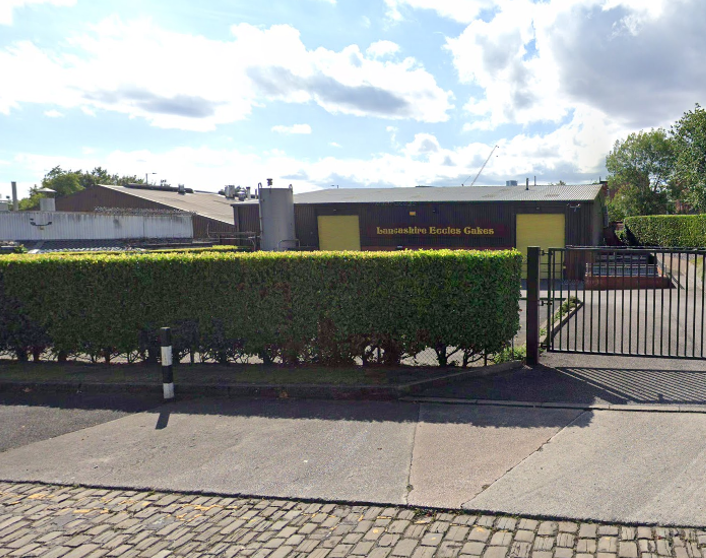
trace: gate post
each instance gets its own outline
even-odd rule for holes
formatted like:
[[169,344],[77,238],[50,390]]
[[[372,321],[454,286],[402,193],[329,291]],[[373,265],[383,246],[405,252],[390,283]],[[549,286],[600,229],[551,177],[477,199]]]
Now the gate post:
[[540,282],[540,247],[528,247],[527,252],[527,297],[526,320],[526,361],[528,365],[534,365],[538,364],[539,358],[539,316]]

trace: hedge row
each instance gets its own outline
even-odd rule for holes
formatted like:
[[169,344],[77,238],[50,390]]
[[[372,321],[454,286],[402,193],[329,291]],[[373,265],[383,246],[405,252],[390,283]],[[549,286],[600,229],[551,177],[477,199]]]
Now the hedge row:
[[626,231],[626,237],[630,243],[642,246],[650,246],[688,248],[701,248],[706,247],[706,215],[660,215],[658,216],[642,216],[625,218],[624,223]]
[[471,353],[497,353],[519,328],[518,315],[521,257],[517,251],[481,252],[444,250],[411,252],[210,253],[86,255],[68,258],[52,254],[37,256],[15,255],[0,259],[0,351],[11,351],[21,356],[40,346],[61,354],[138,354],[145,358],[156,350],[158,328],[172,326],[175,350],[184,355],[188,351],[215,355],[220,362],[257,355],[266,362],[277,359],[287,363],[346,363],[357,359],[392,363],[430,347],[436,351],[442,365],[452,347]]

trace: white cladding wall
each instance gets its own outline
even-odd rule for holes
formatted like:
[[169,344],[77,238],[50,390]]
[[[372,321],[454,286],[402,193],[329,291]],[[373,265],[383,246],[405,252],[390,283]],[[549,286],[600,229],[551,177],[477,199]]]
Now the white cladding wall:
[[153,215],[117,215],[94,213],[66,212],[23,212],[0,212],[0,240],[92,240],[117,239],[193,238],[193,230],[192,215],[184,213]]

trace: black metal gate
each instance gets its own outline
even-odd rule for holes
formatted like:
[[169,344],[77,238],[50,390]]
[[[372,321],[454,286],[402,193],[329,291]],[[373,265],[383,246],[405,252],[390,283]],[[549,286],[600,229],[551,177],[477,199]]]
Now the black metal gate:
[[550,249],[543,254],[541,287],[546,310],[539,338],[546,350],[554,352],[695,359],[704,359],[704,337],[706,266],[706,250],[648,249],[576,247]]

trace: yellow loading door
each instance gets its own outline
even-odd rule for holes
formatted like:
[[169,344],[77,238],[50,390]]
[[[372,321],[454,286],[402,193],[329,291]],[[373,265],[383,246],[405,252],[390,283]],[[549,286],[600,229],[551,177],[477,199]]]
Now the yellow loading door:
[[329,250],[333,251],[350,250],[360,251],[360,235],[359,218],[356,214],[347,216],[318,216],[318,226],[319,244],[320,250]]
[[[526,266],[527,246],[539,246],[544,250],[551,248],[563,248],[565,244],[565,214],[516,214],[516,247],[523,255],[523,278],[526,278]],[[541,278],[548,278],[548,269],[545,261],[540,267]]]

